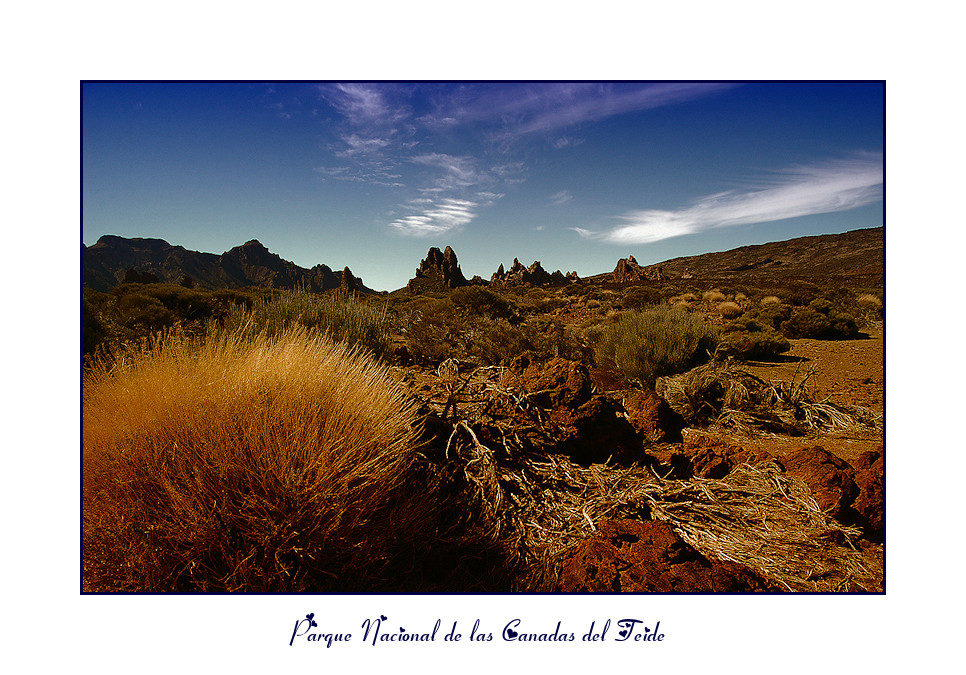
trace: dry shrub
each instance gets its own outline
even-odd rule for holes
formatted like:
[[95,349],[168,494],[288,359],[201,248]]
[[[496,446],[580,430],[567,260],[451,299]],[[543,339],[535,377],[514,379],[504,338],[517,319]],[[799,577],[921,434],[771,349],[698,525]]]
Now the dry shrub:
[[735,302],[740,303],[747,301],[747,296],[743,293],[737,293],[734,298]]
[[691,426],[711,426],[718,425],[749,434],[764,432],[800,436],[819,430],[862,429],[881,430],[882,420],[879,414],[857,407],[846,407],[814,400],[807,384],[814,371],[807,372],[801,380],[775,383],[767,382],[727,361],[713,361],[679,375],[658,378],[655,387],[657,394]]
[[721,302],[725,301],[727,296],[718,289],[715,289],[706,291],[702,294],[702,300],[709,302]]
[[742,308],[735,302],[723,302],[718,305],[718,310],[722,317],[728,319],[732,319],[740,316],[743,312]]
[[394,575],[395,551],[403,550],[433,524],[435,506],[424,491],[407,487],[420,433],[413,405],[383,367],[357,351],[295,326],[273,337],[242,338],[235,332],[202,341],[171,333],[94,365],[85,376],[83,396],[83,454],[85,589],[97,590],[152,591],[270,591],[371,590],[387,587]]
[[777,304],[782,302],[779,297],[773,295],[769,295],[762,298],[760,302],[761,305]]
[[698,297],[693,293],[686,293],[674,296],[668,299],[668,303],[673,306],[682,305],[686,306],[698,300]]
[[864,294],[856,297],[856,305],[867,315],[875,317],[881,316],[882,312],[883,304],[881,300],[878,296],[871,294]]

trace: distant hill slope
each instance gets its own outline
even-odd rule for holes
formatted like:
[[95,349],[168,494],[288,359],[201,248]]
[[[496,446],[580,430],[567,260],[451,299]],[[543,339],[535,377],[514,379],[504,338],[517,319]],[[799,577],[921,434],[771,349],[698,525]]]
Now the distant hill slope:
[[[728,251],[676,258],[642,268],[647,278],[713,278],[717,279],[839,277],[881,278],[884,272],[884,227],[849,231],[842,234],[811,236],[764,244],[739,247]],[[610,275],[596,275],[594,279],[603,279]]]
[[303,288],[317,292],[341,287],[345,275],[363,292],[375,292],[363,285],[361,278],[353,276],[347,267],[341,272],[335,272],[326,265],[317,265],[310,269],[305,269],[272,253],[257,240],[253,240],[219,255],[188,250],[181,246],[174,246],[161,239],[133,238],[105,235],[90,247],[83,247],[83,282],[86,287],[105,292],[119,284],[129,269],[152,274],[164,282],[179,283],[186,274],[200,288],[213,289],[255,286],[284,289]]

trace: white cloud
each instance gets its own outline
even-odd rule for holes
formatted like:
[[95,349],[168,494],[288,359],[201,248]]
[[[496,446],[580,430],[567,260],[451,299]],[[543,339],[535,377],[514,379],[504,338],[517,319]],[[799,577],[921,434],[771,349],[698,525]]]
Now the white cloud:
[[389,94],[397,91],[397,88],[386,85],[374,85],[362,83],[349,83],[319,86],[319,94],[355,127],[390,127],[410,117],[410,111],[407,105],[394,104],[389,101]]
[[567,203],[573,199],[573,195],[568,191],[564,190],[560,191],[549,197],[549,202],[553,205],[558,206]]
[[384,138],[376,137],[364,137],[357,134],[350,134],[342,137],[343,142],[347,145],[347,149],[334,153],[338,156],[344,158],[349,158],[361,155],[370,155],[379,153],[390,144],[390,141]]
[[477,216],[474,210],[478,205],[473,201],[451,198],[446,198],[436,201],[421,198],[412,202],[409,208],[420,207],[419,212],[400,218],[389,223],[389,227],[397,232],[406,236],[420,237],[443,234],[460,227],[472,221]]
[[882,156],[865,155],[852,159],[829,162],[821,165],[789,168],[762,187],[741,192],[730,191],[703,197],[689,207],[675,211],[655,210],[637,210],[619,216],[626,223],[602,233],[597,233],[574,227],[580,236],[597,238],[611,243],[630,244],[650,243],[715,228],[776,221],[803,216],[843,211],[869,204],[881,199],[883,178]]

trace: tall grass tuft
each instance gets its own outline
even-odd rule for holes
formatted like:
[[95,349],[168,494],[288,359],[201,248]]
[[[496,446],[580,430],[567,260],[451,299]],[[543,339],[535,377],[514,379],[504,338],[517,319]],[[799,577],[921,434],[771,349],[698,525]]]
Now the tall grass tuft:
[[224,332],[231,333],[242,331],[251,336],[263,333],[270,337],[277,336],[294,324],[326,334],[335,341],[358,346],[381,358],[387,353],[391,344],[391,323],[385,304],[379,305],[354,295],[340,294],[315,294],[302,291],[282,292],[271,298],[259,298],[248,307],[241,305],[234,305],[223,321]]
[[597,363],[615,365],[630,379],[636,379],[644,386],[653,386],[657,377],[684,371],[702,361],[706,360],[716,344],[716,334],[714,329],[704,323],[700,316],[678,308],[659,307],[643,312],[635,312],[627,314],[606,328],[596,349]]
[[85,587],[91,590],[162,591],[354,591],[393,588],[400,551],[417,548],[414,542],[434,530],[438,507],[426,493],[409,485],[420,430],[413,405],[383,367],[355,349],[296,325],[273,336],[223,332],[200,341],[173,332],[93,365],[85,374],[83,396],[83,455]]

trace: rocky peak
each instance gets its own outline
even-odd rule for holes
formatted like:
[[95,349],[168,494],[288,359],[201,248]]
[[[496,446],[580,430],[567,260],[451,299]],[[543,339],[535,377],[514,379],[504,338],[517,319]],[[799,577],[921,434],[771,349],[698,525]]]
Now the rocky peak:
[[564,275],[558,270],[551,274],[544,269],[539,261],[534,261],[528,268],[521,264],[515,257],[513,263],[509,270],[504,270],[502,263],[496,272],[491,277],[490,284],[513,284],[552,285],[568,283],[568,277]]
[[617,264],[613,273],[613,280],[617,283],[625,283],[646,280],[659,280],[663,278],[659,267],[642,268],[632,255],[627,258],[620,259]]
[[359,290],[355,278],[348,267],[346,266],[341,273],[340,286],[340,292],[349,293],[357,292]]
[[[416,270],[414,281],[419,280],[429,280],[450,289],[470,284],[465,278],[460,268],[456,254],[451,247],[447,246],[443,252],[437,247],[430,248],[426,258],[421,261],[420,266]],[[414,282],[410,281],[410,289],[412,290]]]

